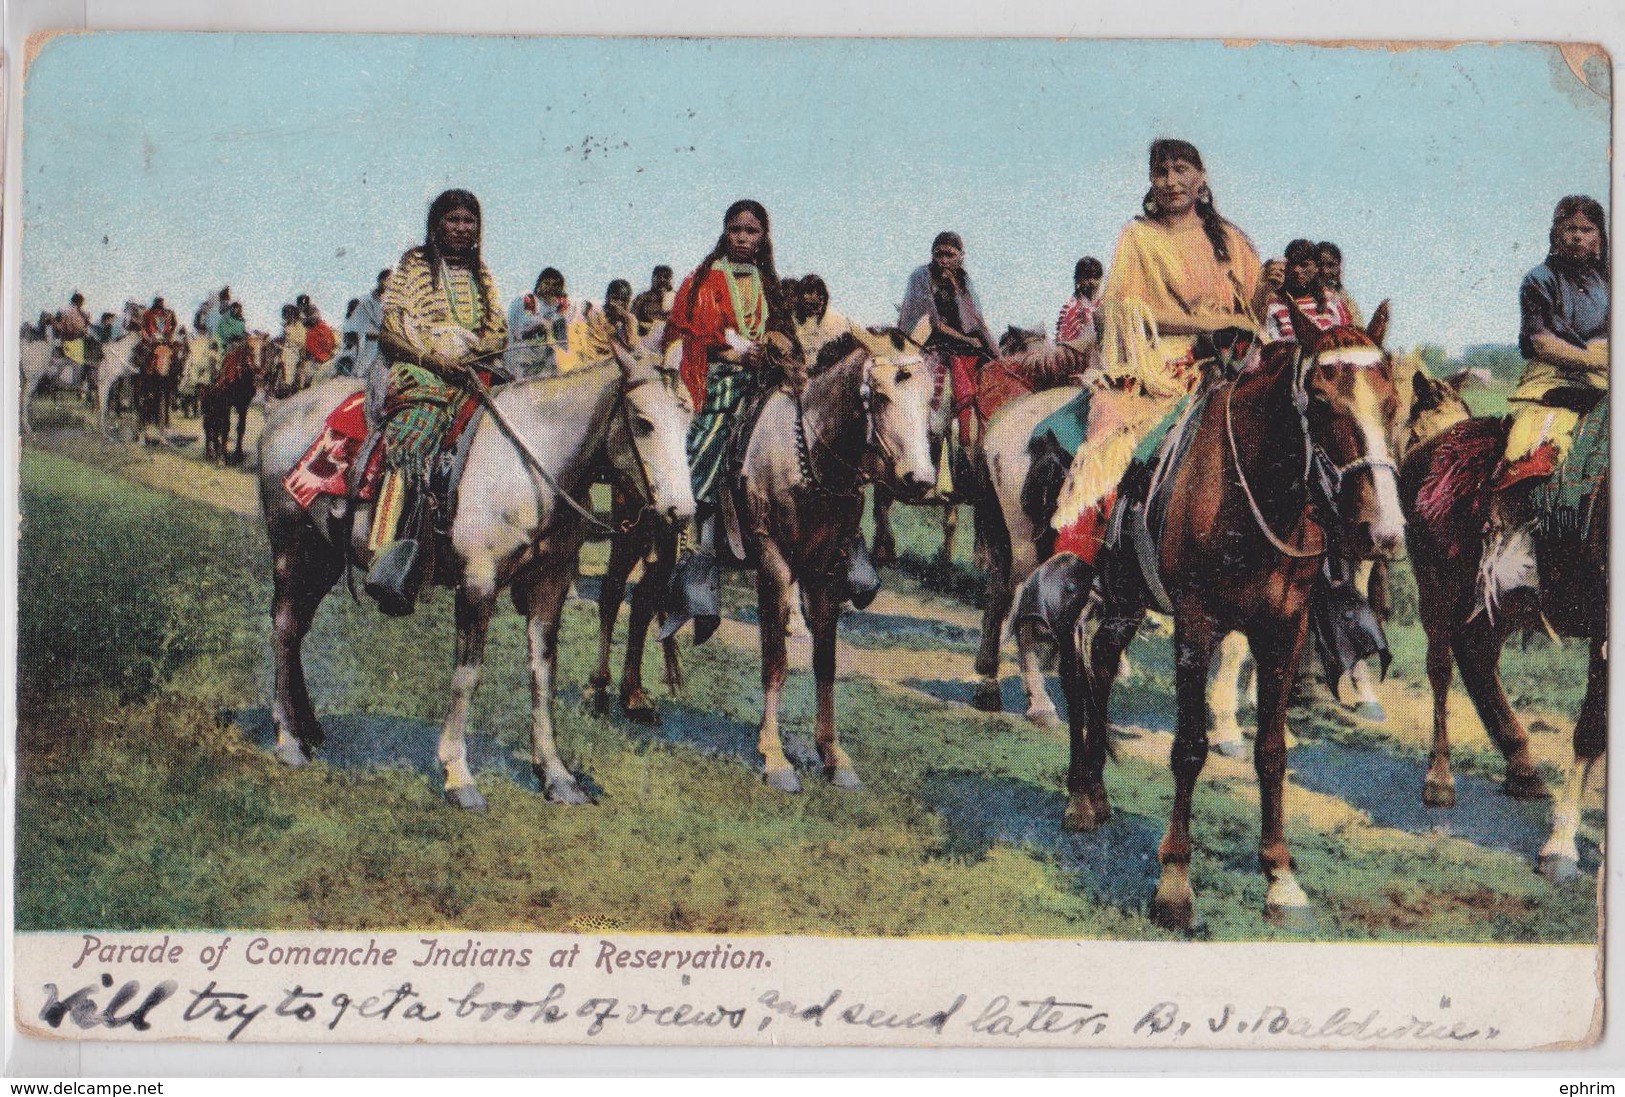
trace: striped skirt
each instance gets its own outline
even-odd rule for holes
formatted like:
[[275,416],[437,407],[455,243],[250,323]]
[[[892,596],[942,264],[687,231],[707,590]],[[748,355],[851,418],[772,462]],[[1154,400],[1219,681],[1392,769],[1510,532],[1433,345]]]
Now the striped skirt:
[[707,372],[705,401],[691,423],[687,444],[694,496],[697,502],[713,504],[717,501],[733,424],[751,388],[751,376],[746,370],[714,362]]

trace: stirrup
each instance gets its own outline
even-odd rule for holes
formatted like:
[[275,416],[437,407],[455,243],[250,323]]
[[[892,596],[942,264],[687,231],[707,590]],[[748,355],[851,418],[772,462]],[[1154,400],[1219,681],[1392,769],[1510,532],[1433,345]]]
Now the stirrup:
[[870,555],[864,537],[860,534],[854,538],[849,550],[846,578],[847,596],[854,608],[864,610],[873,602],[881,587],[881,579]]
[[385,616],[404,617],[413,613],[421,584],[421,557],[418,540],[410,538],[396,539],[380,550],[367,574],[363,588],[376,602]]
[[1075,554],[1063,552],[1045,561],[1024,583],[1018,595],[1012,624],[1033,623],[1053,640],[1073,630],[1091,605],[1091,599],[1099,600],[1095,590],[1096,569]]
[[694,624],[693,642],[697,646],[710,638],[720,625],[721,606],[720,587],[721,575],[716,553],[699,550],[685,553],[680,557],[673,571],[666,593],[665,620],[658,635],[661,641],[669,640],[690,619]]

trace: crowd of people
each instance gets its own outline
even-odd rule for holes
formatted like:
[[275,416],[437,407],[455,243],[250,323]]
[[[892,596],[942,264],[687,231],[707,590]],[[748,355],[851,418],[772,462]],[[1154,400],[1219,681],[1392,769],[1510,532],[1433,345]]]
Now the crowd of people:
[[[424,240],[379,274],[368,294],[348,300],[337,336],[306,293],[283,307],[267,392],[283,396],[326,374],[366,379],[369,413],[385,422],[390,481],[372,537],[377,550],[396,537],[454,407],[477,371],[483,383],[547,376],[608,357],[615,343],[644,343],[660,327],[660,350],[680,344],[679,376],[696,411],[690,446],[702,554],[710,552],[720,458],[731,423],[764,387],[798,383],[821,349],[853,328],[821,275],[781,276],[776,269],[768,210],[745,199],[727,207],[717,245],[674,287],[673,267],[657,265],[642,293],[620,277],[608,283],[602,303],[571,301],[563,272],[550,265],[506,308],[481,255],[482,212],[474,194],[456,189],[440,195],[429,209]],[[1150,146],[1150,184],[1139,213],[1122,229],[1110,265],[1085,255],[1073,267],[1073,289],[1056,316],[1055,341],[1099,348],[1099,377],[1071,407],[1081,451],[1144,438],[1180,399],[1201,385],[1217,340],[1295,340],[1294,323],[1305,319],[1323,330],[1363,323],[1361,311],[1343,287],[1341,250],[1334,242],[1293,239],[1279,258],[1263,261],[1246,233],[1219,214],[1201,155],[1189,142],[1164,139]],[[1514,399],[1515,425],[1508,447],[1509,484],[1561,457],[1564,431],[1574,427],[1563,393],[1606,388],[1608,296],[1605,229],[1600,205],[1573,197],[1559,206],[1552,228],[1552,255],[1523,284],[1521,346],[1532,364]],[[908,276],[895,326],[918,339],[961,444],[972,444],[979,427],[972,409],[979,373],[1000,354],[966,263],[966,244],[958,233],[944,230],[932,241],[929,260]],[[242,306],[224,286],[197,309],[189,339],[161,297],[92,322],[81,295],[24,329],[24,338],[55,338],[92,387],[98,347],[133,332],[143,353],[170,346],[199,385],[245,330]],[[1109,467],[1091,481],[1071,483],[1055,522],[1056,553],[1090,563],[1103,538],[1117,480]]]

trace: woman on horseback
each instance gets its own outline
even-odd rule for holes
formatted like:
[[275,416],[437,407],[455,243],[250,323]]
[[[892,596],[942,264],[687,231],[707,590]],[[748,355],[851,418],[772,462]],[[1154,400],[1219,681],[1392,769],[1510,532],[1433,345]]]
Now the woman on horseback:
[[1262,269],[1256,250],[1241,230],[1218,214],[1199,151],[1183,140],[1159,139],[1150,146],[1150,187],[1143,201],[1144,214],[1130,222],[1121,233],[1102,291],[1101,312],[1103,368],[1096,383],[1069,413],[1083,417],[1083,440],[1074,457],[1053,518],[1056,555],[1038,569],[1023,590],[1017,612],[1048,619],[1057,615],[1045,610],[1062,590],[1087,593],[1118,483],[1139,443],[1202,381],[1204,364],[1214,355],[1214,335],[1232,329],[1257,334],[1271,289],[1282,284],[1285,272],[1277,261]]
[[1526,274],[1520,288],[1520,350],[1528,361],[1518,386],[1509,399],[1510,422],[1502,466],[1497,477],[1483,564],[1486,604],[1492,605],[1516,589],[1536,587],[1533,544],[1530,529],[1533,489],[1564,463],[1581,417],[1608,394],[1610,308],[1607,232],[1603,208],[1587,196],[1566,196],[1556,205],[1549,234],[1549,253],[1544,263]]
[[973,406],[980,367],[999,356],[997,343],[986,324],[968,271],[963,268],[965,245],[957,232],[943,231],[933,240],[931,261],[911,274],[900,310],[898,326],[905,332],[912,332],[923,319],[929,321],[930,331],[925,344],[939,399],[946,379],[952,394],[954,418],[959,421],[959,445],[963,448],[972,444]]
[[480,254],[482,219],[478,199],[467,190],[453,189],[435,198],[428,212],[424,243],[403,253],[385,289],[379,345],[389,366],[389,385],[384,407],[387,475],[380,489],[368,542],[374,560],[365,587],[387,613],[410,613],[416,584],[415,528],[407,528],[407,519],[420,514],[421,493],[426,490],[430,467],[467,391],[474,359],[492,360],[506,347],[507,329],[495,283]]
[[715,628],[720,616],[720,574],[715,554],[717,513],[732,428],[752,396],[783,379],[786,366],[794,373],[801,356],[791,304],[784,299],[774,261],[768,213],[758,201],[742,199],[726,208],[722,233],[711,251],[679,286],[662,340],[667,347],[681,340],[680,378],[696,411],[687,443],[700,547],[680,561],[673,578],[671,616],[696,620],[695,643],[703,642]]

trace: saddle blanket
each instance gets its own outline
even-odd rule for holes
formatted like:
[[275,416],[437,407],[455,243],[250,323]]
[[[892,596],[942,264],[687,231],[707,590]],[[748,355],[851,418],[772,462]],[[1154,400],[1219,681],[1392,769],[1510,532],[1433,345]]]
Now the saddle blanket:
[[[320,435],[284,479],[285,488],[302,509],[307,509],[321,495],[343,497],[348,495],[352,466],[367,444],[368,432],[364,409],[365,392],[357,392],[346,398],[329,413]],[[355,494],[357,501],[372,501],[382,478],[385,450],[382,444],[372,445]],[[457,404],[451,425],[440,445],[442,452],[454,449],[480,405],[476,397],[469,395]]]

